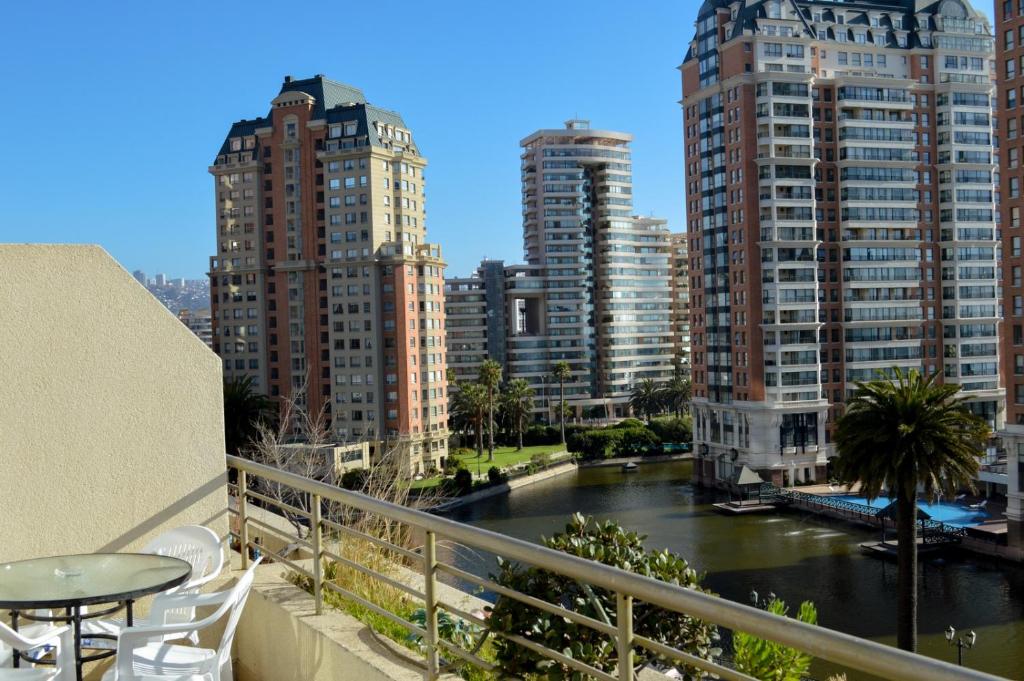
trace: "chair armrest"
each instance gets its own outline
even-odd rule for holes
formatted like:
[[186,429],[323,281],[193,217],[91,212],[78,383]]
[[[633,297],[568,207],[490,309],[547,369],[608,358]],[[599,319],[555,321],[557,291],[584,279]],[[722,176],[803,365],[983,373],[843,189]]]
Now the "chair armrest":
[[186,607],[219,605],[215,612],[200,620],[177,624],[161,624],[127,627],[121,630],[117,643],[118,658],[130,659],[133,650],[148,643],[154,638],[172,636],[181,638],[210,626],[218,621],[230,606],[231,591],[199,595],[163,595],[154,602],[149,621],[163,620],[165,610]]
[[206,594],[178,593],[166,593],[158,594],[154,599],[150,608],[149,622],[154,626],[164,625],[166,621],[165,617],[167,612],[176,609],[221,605],[230,595],[230,591],[225,591]]
[[59,644],[61,636],[70,630],[70,626],[64,625],[45,632],[41,635],[31,638],[24,636],[17,632],[12,632],[14,640],[21,650],[27,650],[44,645],[56,643]]
[[191,590],[202,586],[210,582],[214,579],[219,576],[219,572],[212,572],[209,574],[189,582],[184,586]]

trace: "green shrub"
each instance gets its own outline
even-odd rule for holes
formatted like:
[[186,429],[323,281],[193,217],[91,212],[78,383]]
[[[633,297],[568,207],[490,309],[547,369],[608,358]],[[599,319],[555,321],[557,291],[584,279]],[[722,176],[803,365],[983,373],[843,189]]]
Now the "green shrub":
[[369,471],[365,469],[354,469],[345,472],[341,477],[340,486],[345,489],[357,491],[362,490],[369,475]]
[[689,416],[679,417],[669,416],[653,418],[648,426],[653,433],[663,442],[668,443],[686,443],[692,441],[692,421]]
[[454,476],[458,470],[466,468],[465,462],[452,454],[445,459],[443,471],[446,476]]
[[558,426],[548,426],[540,424],[533,424],[526,429],[523,434],[523,442],[524,446],[532,446],[558,444],[561,440],[561,434]]
[[453,479],[454,490],[457,495],[462,496],[467,494],[472,491],[473,479],[472,475],[468,469],[464,468],[459,468],[456,473]]
[[500,469],[495,466],[491,466],[488,470],[487,474],[490,484],[499,484],[503,482],[507,479],[506,475],[502,473]]
[[627,418],[609,427],[617,429],[630,429],[640,427],[644,427],[645,423],[641,420],[636,418]]
[[[644,536],[625,530],[611,521],[601,524],[576,513],[563,533],[543,541],[547,547],[697,590],[702,590],[699,576],[683,559],[668,551],[649,551],[644,548]],[[616,672],[617,654],[615,646],[606,636],[590,628],[503,596],[492,606],[488,624],[492,630],[526,638],[611,674]],[[490,577],[503,586],[560,605],[580,614],[616,625],[616,596],[614,592],[581,584],[570,578],[533,567],[528,568],[499,559],[499,575]],[[713,624],[636,600],[633,605],[634,633],[705,659],[712,659],[722,652],[713,645],[718,639],[717,629]],[[505,675],[525,678],[570,679],[583,678],[573,670],[497,635],[492,640],[498,664]],[[635,665],[641,666],[658,660],[655,654],[637,645],[634,649]],[[704,678],[697,669],[683,669],[687,679]]]
[[661,440],[649,429],[643,426],[626,429],[618,429],[622,436],[613,444],[613,454],[619,457],[642,456],[656,455],[661,453]]
[[[744,632],[736,631],[733,637],[734,663],[737,670],[756,678],[768,681],[799,681],[807,676],[813,659],[810,655],[778,643],[764,640]],[[806,600],[801,604],[796,620],[810,624],[817,624],[817,612],[812,602]],[[763,606],[766,611],[785,617],[788,613],[788,608],[784,601],[772,596]],[[755,605],[757,597],[754,593]]]
[[596,460],[610,457],[614,448],[623,436],[624,431],[620,429],[608,428],[610,429],[592,429],[581,433],[574,438],[570,446],[570,451],[576,452],[585,460]]
[[537,468],[542,468],[548,466],[550,463],[551,457],[549,453],[543,452],[531,455],[530,460]]

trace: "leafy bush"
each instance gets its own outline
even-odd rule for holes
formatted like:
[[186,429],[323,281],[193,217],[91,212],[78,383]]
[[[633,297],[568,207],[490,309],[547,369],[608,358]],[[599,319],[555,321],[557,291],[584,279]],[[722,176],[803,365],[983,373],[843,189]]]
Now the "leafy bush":
[[634,418],[627,418],[609,427],[611,428],[622,429],[631,429],[645,426],[645,424],[642,420]]
[[538,424],[533,424],[526,429],[523,434],[523,442],[524,446],[531,446],[557,444],[561,441],[560,429],[556,426],[549,426]]
[[341,477],[340,486],[345,489],[359,491],[363,489],[367,478],[370,472],[364,469],[354,469],[345,472]]
[[[804,652],[742,632],[736,631],[733,637],[734,663],[737,670],[764,681],[799,681],[807,676],[813,658]],[[796,620],[811,624],[817,624],[817,612],[812,602],[806,600],[801,604]],[[784,602],[773,595],[763,606],[766,611],[785,617],[788,613],[788,608]],[[756,592],[754,596],[756,606]]]
[[656,455],[661,453],[661,441],[651,430],[645,427],[635,427],[627,429],[618,429],[621,434],[620,438],[613,444],[613,452],[615,456],[623,457]]
[[[576,513],[567,525],[565,532],[543,541],[547,547],[697,590],[702,590],[699,576],[683,559],[668,551],[648,551],[643,547],[644,536],[626,530],[611,521],[601,524]],[[542,611],[507,597],[499,597],[488,620],[490,629],[524,637],[609,673],[616,673],[617,650],[608,637],[590,628]],[[591,618],[616,624],[616,593],[581,584],[572,579],[534,567],[527,568],[499,559],[499,574],[491,577],[501,585],[556,604]],[[719,637],[715,625],[637,600],[633,604],[635,633],[708,660],[721,653],[714,645]],[[506,675],[522,677],[545,676],[549,679],[582,679],[577,672],[501,637],[494,637],[493,644],[498,664]],[[634,660],[637,667],[655,661],[658,656],[640,647],[634,647]],[[702,678],[701,671],[688,668],[683,670],[686,678],[694,680]]]
[[692,441],[692,419],[688,416],[681,417],[668,416],[654,418],[648,426],[653,433],[663,442],[670,443],[684,443]]
[[622,438],[625,431],[618,429],[608,428],[610,429],[593,429],[580,433],[573,438],[572,442],[568,444],[570,451],[579,453],[583,460],[596,460],[610,457],[613,449]]
[[506,475],[502,473],[500,469],[495,466],[491,466],[488,470],[487,474],[490,484],[499,484],[503,482],[507,479]]
[[445,460],[443,469],[444,475],[453,476],[458,470],[466,467],[464,461],[453,456],[448,456]]
[[538,468],[542,468],[548,466],[550,463],[551,457],[549,453],[543,452],[531,455],[530,459],[530,463],[534,464]]
[[473,478],[471,472],[467,469],[461,466],[456,472],[454,478],[446,478],[442,483],[442,491],[445,495],[452,496],[463,496],[472,492],[473,482]]
[[[463,649],[471,649],[475,646],[477,638],[481,632],[480,627],[453,616],[444,610],[438,610],[437,615],[438,627],[437,631],[441,639],[450,642]],[[426,609],[418,608],[408,617],[409,621],[425,630],[427,625]],[[411,633],[407,636],[424,654],[427,650],[426,643],[419,634]]]

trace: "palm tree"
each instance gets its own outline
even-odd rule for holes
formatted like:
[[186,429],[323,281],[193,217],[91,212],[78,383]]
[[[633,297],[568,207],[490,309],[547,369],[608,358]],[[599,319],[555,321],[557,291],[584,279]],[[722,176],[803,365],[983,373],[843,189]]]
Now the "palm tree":
[[501,365],[497,362],[488,358],[480,366],[478,382],[486,388],[488,413],[488,462],[493,461],[494,439],[494,412],[495,392],[501,383],[502,371]]
[[673,378],[659,387],[660,391],[659,400],[661,404],[669,409],[678,417],[687,409],[691,394],[691,384],[689,379],[677,374]]
[[634,386],[630,399],[629,404],[635,413],[641,416],[645,416],[649,420],[655,414],[661,410],[661,390],[659,385],[649,378],[645,378]]
[[564,384],[571,376],[571,370],[568,362],[563,360],[554,364],[552,373],[553,377],[559,381],[560,394],[558,410],[559,414],[561,437],[561,444],[566,444],[565,431],[565,410],[566,404],[564,398]]
[[916,369],[906,373],[897,367],[892,369],[893,380],[883,379],[857,384],[857,389],[837,423],[836,440],[839,457],[836,462],[836,474],[849,486],[859,481],[861,493],[870,500],[885,493],[897,503],[898,570],[897,643],[904,650],[917,650],[917,586],[916,501],[919,486],[927,499],[932,502],[938,492],[951,496],[960,488],[972,488],[979,458],[990,435],[989,427],[983,419],[971,413],[965,404],[967,398],[956,395],[960,387],[954,384],[940,384],[937,380],[938,373],[925,377]]
[[474,439],[478,458],[482,457],[483,446],[482,427],[487,405],[485,389],[480,384],[473,382],[465,382],[460,384],[452,399],[452,414],[456,427],[464,432],[472,430],[474,434]]
[[517,435],[517,450],[523,450],[523,432],[531,416],[534,405],[533,397],[534,391],[527,381],[520,379],[515,379],[507,383],[501,398],[503,410],[510,426]]
[[255,390],[253,376],[244,376],[223,382],[223,400],[226,450],[230,454],[237,455],[257,437],[260,424],[270,421],[274,415],[274,404],[269,398]]

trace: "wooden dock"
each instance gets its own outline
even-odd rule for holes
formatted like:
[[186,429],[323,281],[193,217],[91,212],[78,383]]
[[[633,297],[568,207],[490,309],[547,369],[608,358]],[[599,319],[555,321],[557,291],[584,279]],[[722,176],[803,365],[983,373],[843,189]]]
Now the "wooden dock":
[[721,512],[732,515],[739,515],[761,513],[775,511],[777,507],[774,503],[747,503],[724,502],[712,504],[714,508]]

